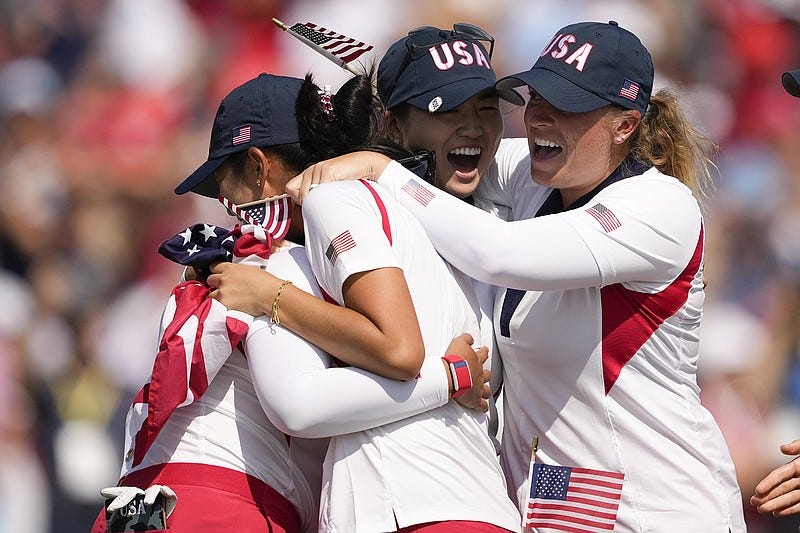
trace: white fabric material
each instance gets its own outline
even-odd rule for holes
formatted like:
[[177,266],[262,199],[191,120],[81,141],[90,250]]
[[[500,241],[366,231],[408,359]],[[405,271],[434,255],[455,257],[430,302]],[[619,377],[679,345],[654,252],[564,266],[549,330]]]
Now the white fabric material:
[[[330,363],[330,357],[282,327],[272,325],[266,317],[259,317],[252,324],[245,341],[246,357],[236,348],[212,381],[204,395],[191,404],[176,409],[137,468],[130,469],[130,454],[123,465],[121,476],[149,466],[170,462],[200,463],[228,468],[249,474],[263,481],[289,500],[298,511],[305,531],[316,531],[323,456],[327,449],[327,438],[292,438],[290,445],[284,431],[311,437],[327,436],[332,431],[356,430],[405,417],[443,404],[448,401],[448,386],[442,361],[431,361],[424,369],[424,378],[408,383],[381,378],[354,368],[326,368]],[[288,244],[272,255],[266,263],[270,272],[284,279],[290,279],[296,287],[322,297],[302,247]],[[138,426],[129,418],[125,432],[134,433]]]
[[[378,180],[419,219],[441,254],[465,272],[485,282],[527,290],[511,316],[501,317],[507,290],[499,289],[494,309],[496,338],[505,369],[503,459],[509,485],[521,506],[526,501],[531,440],[539,436],[538,462],[625,473],[625,480],[615,531],[745,531],[740,493],[728,448],[711,414],[700,404],[696,375],[699,346],[698,330],[703,305],[702,256],[698,254],[698,267],[684,274],[683,303],[652,332],[623,368],[606,395],[603,363],[619,354],[604,354],[603,319],[626,300],[658,295],[680,276],[696,252],[702,254],[700,211],[688,188],[654,169],[607,186],[583,207],[562,213],[507,223],[428,186],[434,197],[425,207],[401,189],[414,175],[392,163]],[[547,196],[547,189],[499,181],[490,201],[507,207],[512,218],[516,207],[528,205],[534,214]],[[609,232],[585,209],[601,202],[621,223]],[[500,333],[503,324],[508,330],[507,337]],[[517,191],[504,198],[502,191]],[[523,179],[512,173],[508,179]]]
[[[513,530],[519,528],[519,515],[509,498],[493,445],[487,434],[486,415],[451,402],[434,410],[365,431],[333,437],[325,463],[320,525],[321,531],[356,532],[392,531],[399,527],[434,521],[453,520],[471,520],[491,523]],[[427,359],[439,359],[452,339],[466,331],[479,340],[478,324],[480,309],[468,281],[462,286],[435,251],[417,222],[377,187],[373,186],[385,206],[391,230],[391,245],[383,230],[381,212],[367,187],[361,182],[340,182],[319,185],[307,197],[303,206],[307,251],[322,288],[341,303],[342,285],[351,274],[382,267],[401,267],[406,276],[423,335]],[[339,253],[333,261],[326,255],[332,240],[349,230],[355,245]]]

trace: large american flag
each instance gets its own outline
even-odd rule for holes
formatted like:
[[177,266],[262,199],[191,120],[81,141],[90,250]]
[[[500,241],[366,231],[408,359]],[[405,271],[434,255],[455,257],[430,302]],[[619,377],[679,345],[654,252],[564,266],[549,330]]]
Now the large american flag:
[[[253,319],[250,315],[228,309],[218,301],[208,297],[211,289],[200,280],[181,282],[173,289],[162,317],[162,333],[150,378],[134,399],[126,423],[126,465],[134,467],[141,463],[150,447],[175,409],[187,405],[201,398],[234,349],[245,336]],[[262,265],[271,253],[272,237],[259,225],[237,226],[230,231],[210,224],[196,224],[164,242],[159,248],[159,253],[177,263],[193,267],[202,272],[207,272],[212,262],[226,260],[244,264]]]
[[303,42],[325,55],[336,59],[341,63],[348,63],[356,59],[363,54],[373,49],[373,46],[338,33],[310,22],[297,23],[287,28],[289,32]]
[[533,463],[530,477],[531,481],[529,495],[523,520],[523,526],[527,528],[537,528],[541,531],[557,531],[575,533],[596,533],[613,531],[622,491],[624,474],[584,468],[548,465],[543,463]]

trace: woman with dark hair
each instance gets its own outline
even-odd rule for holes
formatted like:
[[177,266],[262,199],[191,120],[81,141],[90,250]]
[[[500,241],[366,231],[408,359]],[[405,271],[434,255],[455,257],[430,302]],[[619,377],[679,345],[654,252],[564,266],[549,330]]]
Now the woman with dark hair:
[[[326,185],[313,193],[302,212],[307,253],[316,278],[326,298],[338,305],[322,303],[275,272],[276,289],[257,298],[263,307],[250,312],[265,315],[348,364],[401,380],[434,379],[430,370],[420,372],[420,365],[438,364],[443,353],[451,373],[454,397],[471,388],[464,358],[449,351],[451,340],[465,332],[478,339],[479,310],[464,278],[453,272],[434,250],[414,218],[367,181]],[[277,423],[293,434],[304,436],[336,435],[331,440],[324,469],[320,529],[335,531],[458,531],[470,528],[475,531],[516,530],[520,518],[507,493],[495,449],[486,429],[486,414],[448,401],[447,384],[441,380],[442,394],[435,402],[395,395],[404,416],[394,416],[384,408],[364,401],[361,393],[330,381],[332,389],[306,394],[307,387],[283,373],[292,363],[278,370],[273,367],[257,368],[255,361],[265,361],[270,339],[252,338],[250,356],[256,388],[274,399],[263,402],[269,415],[277,421],[274,405],[287,403],[286,416]],[[381,103],[372,98],[375,112],[368,120],[344,85],[321,113],[311,104],[316,95],[300,93],[297,117],[305,132],[304,143],[321,146],[333,139],[334,150],[358,144],[354,141],[369,128],[378,135],[369,139],[376,148],[402,156],[403,150],[383,141]],[[251,300],[257,283],[226,284],[229,275],[253,276],[266,275],[258,270],[230,263],[220,263],[208,279],[213,296],[234,310],[241,299]],[[318,406],[322,392],[332,393],[323,409]],[[249,200],[242,197],[231,197],[233,203]],[[487,401],[478,394],[483,411]],[[360,126],[352,117],[362,117]]]

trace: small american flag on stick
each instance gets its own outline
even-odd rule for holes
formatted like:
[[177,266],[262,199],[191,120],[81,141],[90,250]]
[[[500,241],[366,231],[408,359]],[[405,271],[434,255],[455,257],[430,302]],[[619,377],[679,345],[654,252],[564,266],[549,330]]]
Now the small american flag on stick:
[[550,465],[542,463],[532,463],[529,477],[531,481],[529,495],[523,519],[523,527],[577,533],[603,533],[613,530],[621,497],[624,478],[625,474],[584,468]]
[[295,24],[290,27],[274,17],[272,22],[283,30],[288,32],[299,40],[338,65],[354,74],[358,73],[348,67],[348,63],[355,60],[363,54],[373,49],[373,46],[309,22]]

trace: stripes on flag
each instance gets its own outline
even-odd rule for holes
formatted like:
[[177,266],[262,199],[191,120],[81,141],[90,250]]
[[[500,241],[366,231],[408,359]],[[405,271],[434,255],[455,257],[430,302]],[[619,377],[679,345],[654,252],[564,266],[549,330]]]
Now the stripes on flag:
[[243,125],[237,127],[232,130],[232,143],[234,146],[245,143],[250,142],[251,138],[252,126],[250,125]]
[[640,87],[639,84],[628,79],[625,79],[619,92],[619,95],[623,97],[632,101],[636,101]]
[[575,533],[597,533],[613,531],[621,497],[624,478],[625,474],[584,468],[548,465],[543,463],[532,463],[530,474],[531,483],[523,521],[523,528],[538,528]]
[[402,187],[403,190],[423,206],[427,206],[432,201],[435,196],[434,193],[427,189],[426,187],[412,179],[409,179]]
[[622,226],[621,223],[614,213],[602,204],[599,203],[585,210],[599,222],[606,233],[608,233]]
[[335,264],[337,259],[340,254],[355,247],[356,244],[349,230],[346,230],[330,241],[330,244],[325,253],[331,264]]
[[327,29],[310,22],[306,22],[305,24],[297,23],[288,28],[288,30],[305,39],[346,63],[354,60],[364,53],[373,49],[373,46]]

